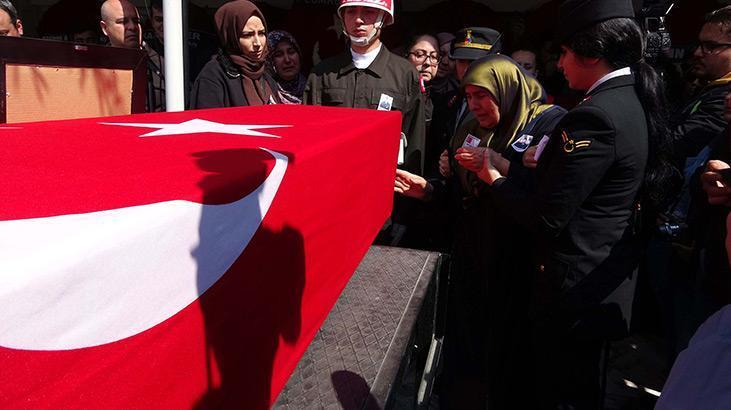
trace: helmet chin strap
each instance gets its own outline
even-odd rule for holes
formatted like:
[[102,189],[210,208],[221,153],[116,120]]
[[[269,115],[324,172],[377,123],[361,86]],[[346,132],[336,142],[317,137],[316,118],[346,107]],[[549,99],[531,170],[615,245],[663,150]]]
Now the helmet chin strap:
[[348,36],[352,44],[361,47],[365,47],[370,45],[376,37],[378,33],[382,28],[384,24],[383,21],[385,12],[380,11],[378,15],[377,19],[371,32],[365,37],[358,37],[350,35],[346,30],[342,31]]

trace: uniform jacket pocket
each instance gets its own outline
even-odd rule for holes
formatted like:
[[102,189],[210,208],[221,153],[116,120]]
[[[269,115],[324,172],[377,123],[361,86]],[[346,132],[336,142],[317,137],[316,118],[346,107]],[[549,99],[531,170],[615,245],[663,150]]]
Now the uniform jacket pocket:
[[339,106],[343,105],[345,101],[345,97],[346,89],[340,89],[337,88],[333,89],[329,89],[323,90],[322,95],[322,104],[328,106]]

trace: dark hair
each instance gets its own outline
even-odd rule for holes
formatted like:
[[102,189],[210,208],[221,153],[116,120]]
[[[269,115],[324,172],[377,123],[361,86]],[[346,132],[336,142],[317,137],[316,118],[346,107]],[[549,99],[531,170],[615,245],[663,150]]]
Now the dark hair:
[[150,5],[150,10],[155,9],[159,11],[163,11],[163,7],[162,0],[151,0]]
[[428,33],[422,33],[413,36],[410,38],[407,46],[403,52],[405,57],[408,58],[411,48],[419,41],[427,37],[433,39],[437,46],[436,51],[439,52],[440,48],[439,41],[436,36]]
[[644,61],[644,39],[641,29],[632,18],[615,18],[598,23],[575,34],[563,44],[580,56],[603,59],[614,70],[630,66],[635,77],[635,89],[646,115],[649,140],[648,145],[649,152],[642,195],[644,202],[658,209],[664,206],[679,190],[682,183],[682,175],[672,160],[672,141],[668,126],[667,102],[662,81],[653,68]]
[[[533,53],[536,57],[537,61],[539,57],[539,48],[535,47],[536,42],[532,39],[526,38],[516,43],[512,44],[512,46],[507,54],[511,56],[514,52],[521,51],[525,51]],[[505,52],[509,50],[504,49],[501,51]]]
[[0,9],[6,12],[10,17],[11,24],[16,27],[18,19],[18,14],[16,9],[13,5],[10,0],[0,0]]
[[709,13],[705,16],[704,23],[720,24],[726,26],[728,32],[731,27],[731,6],[725,6],[725,7],[715,10]]

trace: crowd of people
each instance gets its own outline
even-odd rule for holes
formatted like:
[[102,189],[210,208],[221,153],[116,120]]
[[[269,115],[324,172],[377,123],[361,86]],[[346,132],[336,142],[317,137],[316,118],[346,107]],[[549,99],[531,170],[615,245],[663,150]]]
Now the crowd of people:
[[[575,105],[561,104],[546,92],[539,54],[531,47],[504,48],[502,33],[487,27],[468,27],[453,33],[419,33],[398,54],[387,49],[380,36],[394,21],[394,1],[341,0],[337,12],[349,44],[339,53],[321,61],[307,74],[302,67],[303,52],[294,36],[281,29],[272,30],[260,9],[248,0],[232,0],[220,7],[213,18],[220,46],[190,83],[190,109],[277,104],[304,104],[397,111],[402,113],[401,145],[394,185],[394,211],[377,238],[376,243],[439,250],[451,254],[445,347],[438,393],[444,408],[593,408],[601,407],[600,359],[608,343],[625,337],[631,329],[633,305],[654,306],[672,358],[687,347],[693,333],[711,315],[731,302],[731,271],[725,246],[731,194],[731,151],[727,126],[731,118],[731,98],[727,97],[731,73],[731,5],[708,14],[693,52],[690,76],[698,86],[673,113],[665,96],[666,86],[654,68],[646,63],[644,38],[630,0],[567,0],[561,5],[556,37],[561,50],[557,65],[571,88],[584,95]],[[149,55],[149,111],[164,111],[165,92],[161,1],[153,1],[150,16],[156,38],[143,43],[139,11],[127,0],[107,0],[102,4],[100,28],[111,46],[144,49]],[[0,35],[22,36],[23,24],[9,0],[0,0]]]

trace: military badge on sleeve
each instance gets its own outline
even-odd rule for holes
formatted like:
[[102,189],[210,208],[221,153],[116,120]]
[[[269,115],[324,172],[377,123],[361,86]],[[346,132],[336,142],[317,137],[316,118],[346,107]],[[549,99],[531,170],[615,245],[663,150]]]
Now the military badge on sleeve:
[[562,131],[563,149],[566,153],[570,153],[576,150],[588,148],[591,144],[591,140],[583,140],[575,141],[569,137],[566,131]]
[[534,138],[532,135],[526,134],[522,134],[524,135],[521,135],[519,139],[518,139],[511,145],[513,149],[517,152],[523,152],[527,150]]

